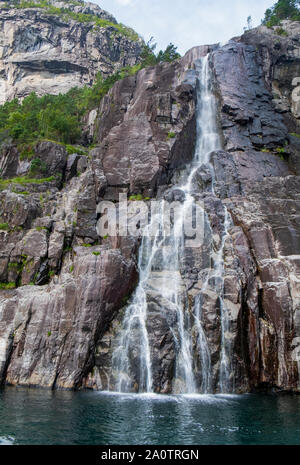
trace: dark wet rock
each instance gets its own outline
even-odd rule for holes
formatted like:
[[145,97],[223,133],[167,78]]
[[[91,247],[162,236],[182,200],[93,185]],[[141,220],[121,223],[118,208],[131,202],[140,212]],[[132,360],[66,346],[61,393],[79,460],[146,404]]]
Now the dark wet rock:
[[[6,374],[6,379],[9,383],[35,386],[71,388],[80,385],[82,379],[92,362],[91,355],[95,338],[101,336],[128,290],[135,281],[135,267],[133,262],[124,260],[119,251],[102,251],[101,256],[95,256],[88,250],[78,247],[73,274],[67,272],[62,281],[57,285],[38,287],[25,287],[17,290],[15,296],[5,299],[0,327],[0,333],[6,350],[9,355],[9,364]],[[11,350],[12,338],[14,346]]]
[[175,188],[168,191],[164,194],[164,199],[171,203],[172,202],[184,202],[186,196],[184,191],[178,188]]
[[67,181],[71,179],[73,177],[77,175],[77,168],[80,157],[81,156],[75,153],[70,155],[69,155],[67,159],[65,178]]
[[194,97],[194,87],[190,84],[181,84],[178,76],[185,76],[185,69],[182,62],[177,62],[173,64],[162,64],[152,68],[143,69],[135,76],[131,76],[117,83],[101,103],[99,111],[99,129],[97,137],[100,146],[92,151],[94,159],[99,159],[109,187],[127,187],[132,194],[144,193],[152,196],[156,191],[157,186],[167,181],[173,173],[174,169],[182,166],[191,159],[194,149],[195,138]]
[[66,150],[63,145],[57,144],[53,142],[44,141],[39,143],[35,147],[35,153],[38,158],[45,164],[45,171],[46,177],[54,176],[58,174],[62,176],[66,167],[67,161],[67,154]]
[[219,92],[221,107],[221,124],[223,129],[226,151],[246,151],[257,148],[276,148],[284,145],[288,136],[288,132],[280,115],[274,111],[271,92],[266,87],[262,70],[257,61],[256,50],[254,46],[241,43],[232,40],[228,45],[217,50],[213,54],[213,63]]
[[213,183],[212,174],[209,166],[202,165],[199,169],[198,168],[194,175],[192,181],[192,189],[194,193],[206,191],[210,192],[212,188],[212,181]]
[[17,175],[17,171],[19,159],[19,153],[16,147],[8,145],[9,146],[2,146],[0,150],[0,167],[1,177],[4,178],[9,178],[13,177]]

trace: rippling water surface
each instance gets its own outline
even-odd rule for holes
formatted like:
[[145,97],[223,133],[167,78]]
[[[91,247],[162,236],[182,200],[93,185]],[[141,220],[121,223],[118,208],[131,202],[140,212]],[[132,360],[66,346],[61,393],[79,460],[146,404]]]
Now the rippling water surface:
[[145,444],[163,445],[242,444],[300,444],[300,396],[235,395],[169,396],[143,395],[123,395],[108,393],[82,392],[51,392],[44,390],[17,388],[7,388],[0,392],[0,444],[100,444],[122,445]]

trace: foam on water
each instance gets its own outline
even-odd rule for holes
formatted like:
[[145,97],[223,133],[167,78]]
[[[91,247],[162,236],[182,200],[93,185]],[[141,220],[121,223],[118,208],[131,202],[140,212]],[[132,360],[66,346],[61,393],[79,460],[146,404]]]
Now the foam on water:
[[3,436],[5,437],[0,437],[0,445],[13,445],[14,441],[15,441],[13,437],[9,436]]
[[123,393],[111,391],[98,391],[97,395],[109,397],[114,397],[122,401],[138,401],[165,402],[188,403],[189,401],[193,402],[197,402],[207,404],[221,404],[227,403],[231,401],[241,399],[244,395],[218,394],[183,394],[177,395],[173,394],[167,395],[168,394],[145,393]]

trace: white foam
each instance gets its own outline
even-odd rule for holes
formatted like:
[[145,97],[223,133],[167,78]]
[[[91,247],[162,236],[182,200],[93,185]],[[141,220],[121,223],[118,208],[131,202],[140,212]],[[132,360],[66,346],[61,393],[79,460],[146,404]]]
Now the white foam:
[[231,394],[196,394],[198,393],[190,394],[173,394],[169,395],[165,394],[145,393],[123,393],[108,391],[98,391],[97,394],[103,396],[111,397],[115,397],[120,399],[120,401],[124,400],[147,401],[147,400],[157,402],[171,402],[182,403],[192,401],[196,401],[202,403],[212,404],[217,403],[227,403],[234,400],[240,400],[245,395]]
[[9,436],[3,436],[5,437],[0,437],[0,445],[12,445],[14,443],[15,439],[13,437]]

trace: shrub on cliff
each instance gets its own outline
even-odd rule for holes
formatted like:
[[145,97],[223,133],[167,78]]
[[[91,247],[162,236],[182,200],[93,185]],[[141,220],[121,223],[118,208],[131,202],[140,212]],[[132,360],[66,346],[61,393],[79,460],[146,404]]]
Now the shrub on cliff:
[[0,106],[0,133],[8,134],[13,140],[19,144],[32,141],[41,138],[47,138],[66,143],[72,143],[76,141],[80,135],[80,120],[83,115],[83,110],[80,112],[79,104],[81,91],[78,89],[73,89],[66,94],[55,96],[48,95],[43,97],[39,97],[33,92],[21,102],[15,99]]
[[0,141],[10,138],[19,145],[32,142],[41,139],[48,139],[66,144],[74,144],[80,140],[82,129],[82,118],[88,111],[98,106],[103,97],[117,81],[125,77],[136,73],[141,68],[141,64],[136,66],[124,68],[104,80],[99,72],[93,87],[73,88],[65,94],[53,95],[46,95],[40,98],[33,92],[21,102],[15,99],[0,106]]
[[171,62],[181,57],[177,51],[177,47],[171,43],[167,46],[165,50],[160,50],[156,56],[155,51],[157,44],[153,42],[153,37],[152,37],[143,48],[141,55],[142,63],[142,67],[153,66],[162,62]]
[[161,62],[170,62],[180,57],[175,46],[171,43],[165,51],[161,51],[155,56],[153,47],[148,44],[141,63],[131,67],[127,67],[104,79],[99,72],[93,87],[73,88],[65,94],[53,95],[46,95],[39,98],[34,92],[28,96],[21,102],[15,99],[0,106],[0,143],[10,138],[19,145],[33,142],[40,139],[48,139],[66,144],[74,144],[79,142],[81,137],[83,116],[90,110],[99,106],[101,100],[118,80],[134,74],[144,67],[154,65]]
[[266,26],[270,27],[275,26],[279,24],[281,20],[289,19],[290,20],[300,21],[300,0],[278,0],[276,4],[273,7],[266,10],[265,15],[263,22]]

